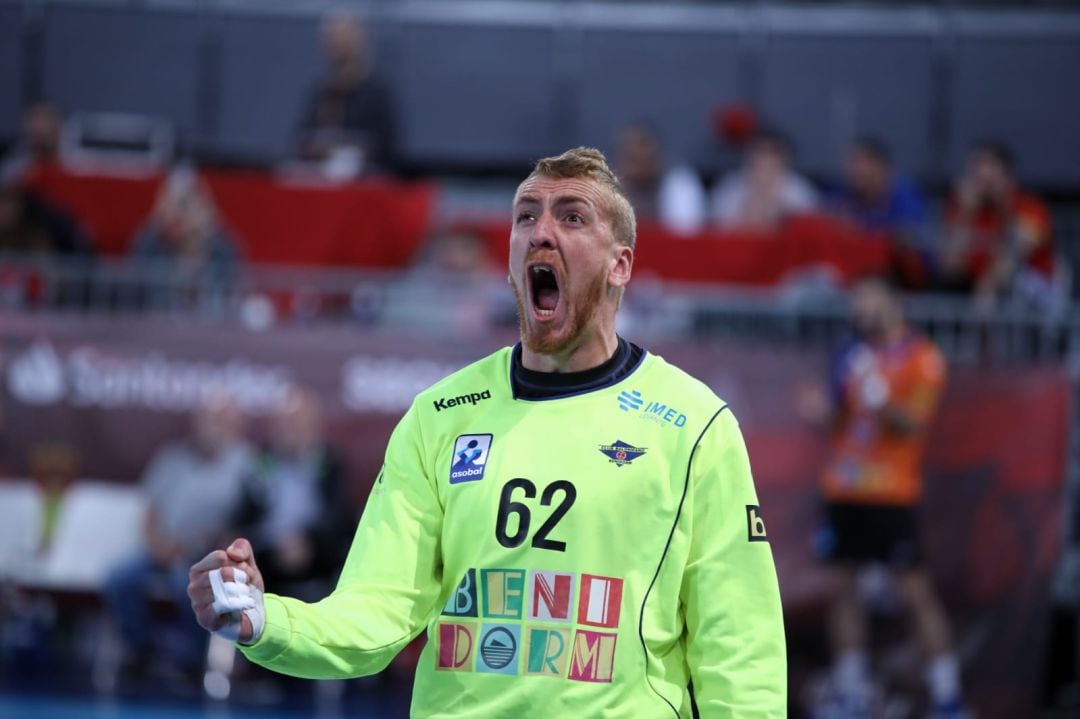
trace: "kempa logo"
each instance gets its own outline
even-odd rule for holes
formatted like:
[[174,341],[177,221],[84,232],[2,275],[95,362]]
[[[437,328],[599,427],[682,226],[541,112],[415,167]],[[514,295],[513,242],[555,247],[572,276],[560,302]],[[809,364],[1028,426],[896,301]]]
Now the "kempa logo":
[[483,400],[491,398],[491,390],[485,390],[482,392],[476,392],[449,398],[442,398],[432,402],[437,412],[464,404],[474,405]]

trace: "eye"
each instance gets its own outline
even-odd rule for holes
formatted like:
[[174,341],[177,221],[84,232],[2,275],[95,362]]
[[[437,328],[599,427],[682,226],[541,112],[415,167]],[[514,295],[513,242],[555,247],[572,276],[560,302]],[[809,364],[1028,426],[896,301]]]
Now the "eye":
[[582,215],[575,212],[571,212],[566,215],[566,220],[573,223],[583,223],[584,219]]
[[523,211],[518,214],[516,220],[519,223],[532,220],[534,219],[532,212]]

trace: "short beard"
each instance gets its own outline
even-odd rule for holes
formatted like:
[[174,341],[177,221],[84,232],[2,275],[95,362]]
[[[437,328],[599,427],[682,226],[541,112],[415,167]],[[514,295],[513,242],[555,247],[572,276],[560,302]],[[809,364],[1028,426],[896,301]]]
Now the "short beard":
[[561,336],[545,331],[542,336],[533,336],[529,331],[526,304],[516,284],[511,282],[516,302],[520,333],[523,345],[534,354],[549,356],[564,354],[577,348],[585,339],[584,335],[599,309],[606,287],[606,280],[602,272],[589,284],[580,302],[573,302],[565,293],[560,299],[566,303],[569,327]]

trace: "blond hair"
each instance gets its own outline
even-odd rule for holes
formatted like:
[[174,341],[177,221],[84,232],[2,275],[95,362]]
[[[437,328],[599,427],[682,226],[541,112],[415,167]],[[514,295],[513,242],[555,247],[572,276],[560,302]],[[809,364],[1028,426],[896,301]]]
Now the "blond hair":
[[587,179],[597,183],[607,197],[607,218],[616,242],[633,249],[636,243],[636,221],[633,208],[619,181],[608,165],[604,154],[595,148],[578,147],[553,157],[544,158],[538,161],[533,170],[523,183],[537,176],[560,179]]

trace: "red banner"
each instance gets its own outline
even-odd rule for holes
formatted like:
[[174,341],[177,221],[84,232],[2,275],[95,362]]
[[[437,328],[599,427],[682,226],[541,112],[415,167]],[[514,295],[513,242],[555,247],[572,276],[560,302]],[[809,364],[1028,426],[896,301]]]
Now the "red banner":
[[[259,419],[293,383],[311,387],[325,399],[332,438],[346,451],[358,503],[376,473],[390,431],[418,390],[514,338],[492,336],[465,343],[437,337],[402,337],[352,328],[288,329],[259,334],[186,320],[124,320],[0,314],[0,466],[9,474],[29,477],[32,454],[42,446],[65,448],[78,476],[134,483],[156,446],[187,431],[187,413],[204,393],[227,386],[260,425]],[[967,683],[980,717],[1018,717],[1032,715],[1043,647],[1048,585],[1058,552],[1060,490],[1064,471],[1071,390],[1061,367],[992,369],[956,367],[932,432],[926,470],[925,541],[931,570],[954,620]],[[824,456],[824,439],[797,419],[792,401],[799,382],[824,376],[824,354],[736,345],[704,346],[666,344],[649,348],[702,379],[730,403],[744,428],[783,591],[791,646],[792,697],[823,662],[825,578],[809,547],[818,522],[817,476]],[[905,634],[886,630],[876,647],[886,657],[896,686],[918,689],[921,670]]]

